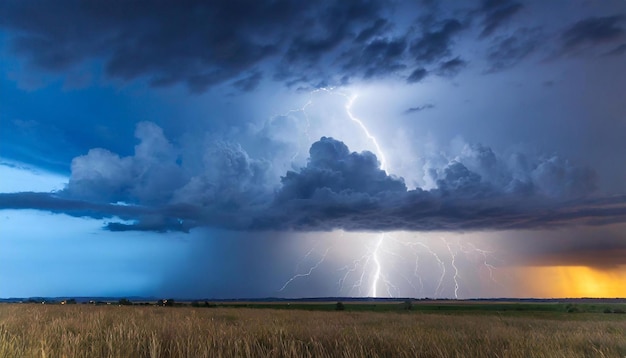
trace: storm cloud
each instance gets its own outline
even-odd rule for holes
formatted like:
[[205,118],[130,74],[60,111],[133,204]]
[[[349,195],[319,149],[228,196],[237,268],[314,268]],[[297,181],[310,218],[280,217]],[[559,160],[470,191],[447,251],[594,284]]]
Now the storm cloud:
[[568,52],[579,51],[591,47],[603,44],[621,42],[625,38],[626,32],[624,25],[626,22],[626,17],[623,15],[612,15],[614,16],[594,17],[590,17],[586,19],[578,21],[567,28],[561,34],[561,40],[563,44],[563,52],[568,53]]
[[455,19],[445,19],[442,23],[432,25],[429,27],[425,27],[422,35],[413,41],[410,47],[411,54],[421,63],[429,64],[439,60],[452,54],[452,45],[454,37],[462,31],[464,27],[461,22]]
[[[626,46],[626,24],[623,0],[558,2],[508,0],[434,1],[358,0],[354,1],[236,0],[165,2],[99,2],[8,0],[0,8],[3,70],[0,101],[0,242],[1,281],[5,295],[82,295],[192,297],[287,297],[357,295],[412,297],[500,297],[615,296],[625,268],[626,168],[620,160],[626,156],[623,60]],[[569,288],[579,279],[607,284],[577,291]]]
[[120,218],[105,224],[108,230],[186,231],[201,226],[247,231],[270,230],[324,231],[338,229],[353,231],[405,230],[414,231],[485,229],[545,228],[576,224],[596,225],[617,222],[626,218],[626,200],[622,197],[594,197],[595,175],[591,170],[575,166],[555,155],[532,159],[521,153],[503,157],[484,145],[466,145],[462,152],[440,167],[431,167],[428,173],[436,188],[408,190],[402,178],[391,175],[381,169],[377,157],[369,151],[353,152],[341,141],[325,136],[311,146],[306,167],[285,173],[277,187],[270,184],[268,161],[251,158],[239,144],[215,141],[205,149],[203,168],[193,174],[179,159],[176,147],[167,140],[159,127],[151,123],[138,123],[136,134],[139,141],[132,156],[121,157],[104,149],[91,149],[88,154],[74,159],[69,183],[64,190],[53,193],[22,193],[0,194],[0,209],[38,209],[78,216]]
[[517,31],[512,35],[497,39],[488,51],[487,59],[490,63],[490,67],[487,72],[498,72],[513,67],[533,53],[539,46],[540,40],[542,35],[541,30],[536,28],[532,29],[524,28]]
[[484,0],[481,7],[477,12],[483,14],[482,24],[483,28],[482,29],[481,36],[489,36],[497,29],[505,24],[524,7],[520,2],[518,2],[507,0]]
[[[158,3],[137,2],[130,6],[121,6],[117,3],[77,3],[70,1],[37,3],[14,1],[4,4],[0,20],[0,27],[10,30],[9,42],[13,51],[35,69],[60,73],[99,60],[107,77],[125,82],[140,79],[155,87],[183,84],[192,92],[199,93],[217,85],[228,84],[241,91],[253,91],[263,78],[272,78],[288,85],[300,83],[309,86],[321,83],[340,83],[352,78],[368,79],[391,74],[417,83],[419,77],[406,69],[438,62],[452,55],[453,38],[465,28],[458,19],[448,18],[424,23],[415,31],[393,25],[390,3],[384,0],[364,0],[345,2],[305,2],[288,0],[274,1],[215,1],[208,3],[194,1]],[[512,9],[488,6],[486,10],[485,26],[490,29],[496,28]],[[427,7],[418,10],[427,13]]]

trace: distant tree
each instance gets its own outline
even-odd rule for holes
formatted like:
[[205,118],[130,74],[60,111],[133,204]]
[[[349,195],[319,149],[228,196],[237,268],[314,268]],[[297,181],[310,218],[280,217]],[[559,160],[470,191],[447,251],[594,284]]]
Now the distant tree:
[[74,304],[78,303],[76,301],[76,299],[72,298],[70,300],[69,298],[66,302],[66,304]]
[[119,305],[133,305],[133,303],[129,300],[125,298],[121,298],[118,302]]
[[340,311],[346,310],[345,309],[345,305],[341,302],[337,302],[335,306],[335,310]]
[[405,310],[412,310],[413,306],[412,304],[412,300],[407,300],[402,303],[402,308]]

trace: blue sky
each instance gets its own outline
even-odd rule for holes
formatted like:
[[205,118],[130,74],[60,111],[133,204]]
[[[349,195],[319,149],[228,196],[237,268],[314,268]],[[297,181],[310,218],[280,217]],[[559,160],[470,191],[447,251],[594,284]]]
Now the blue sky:
[[625,101],[626,7],[624,1],[528,1],[494,0],[459,2],[370,1],[305,3],[285,0],[197,3],[129,4],[43,2],[5,2],[0,19],[1,84],[0,113],[0,297],[86,295],[200,297],[410,296],[415,297],[541,297],[626,295],[626,235]]

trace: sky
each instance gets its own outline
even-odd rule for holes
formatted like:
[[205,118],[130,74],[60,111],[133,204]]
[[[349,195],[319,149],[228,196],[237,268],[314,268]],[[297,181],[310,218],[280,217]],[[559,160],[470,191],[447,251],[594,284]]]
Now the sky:
[[190,298],[332,297],[488,298],[493,297],[626,297],[626,2],[622,0],[554,0],[395,1],[375,0],[329,1],[264,0],[152,2],[3,1],[0,17],[0,297],[61,296],[136,296]]

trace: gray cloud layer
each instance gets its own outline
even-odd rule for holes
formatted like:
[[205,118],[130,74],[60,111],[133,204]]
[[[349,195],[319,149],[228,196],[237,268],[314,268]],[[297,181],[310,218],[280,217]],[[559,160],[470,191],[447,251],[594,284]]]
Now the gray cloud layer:
[[[446,76],[456,75],[466,64],[455,47],[457,38],[476,27],[482,40],[510,30],[509,26],[527,6],[511,0],[485,0],[451,12],[453,16],[437,10],[437,4],[404,2],[394,3],[384,0],[302,2],[293,0],[188,1],[151,3],[142,1],[131,4],[104,2],[76,2],[68,0],[52,2],[9,1],[5,3],[0,18],[0,27],[8,30],[12,50],[38,69],[61,72],[93,60],[102,61],[107,76],[125,81],[144,79],[154,86],[186,85],[191,92],[203,92],[212,86],[228,83],[241,91],[253,91],[263,78],[273,78],[290,85],[300,84],[315,86],[346,83],[355,78],[367,79],[384,76],[404,78],[409,83],[419,82],[429,73]],[[618,15],[582,19],[560,30],[562,53],[571,53],[583,47],[622,41],[608,53],[620,55],[624,37],[624,16]],[[514,65],[536,49],[536,35],[517,31],[515,35],[506,35],[486,54],[495,71]],[[407,24],[397,24],[398,9],[415,17]]]
[[[345,81],[353,77],[364,78],[392,75],[404,76],[410,82],[418,82],[427,72],[419,72],[425,65],[432,65],[441,72],[454,73],[443,68],[457,56],[453,48],[455,37],[469,28],[453,17],[420,22],[419,31],[395,27],[390,10],[393,6],[385,0],[363,0],[346,2],[258,1],[200,1],[125,4],[104,2],[48,2],[10,1],[4,4],[0,20],[0,27],[10,30],[12,49],[35,67],[51,71],[63,71],[93,59],[102,60],[106,74],[110,77],[127,81],[142,78],[157,87],[183,83],[193,92],[202,92],[215,85],[228,82],[243,91],[254,90],[265,73],[286,83]],[[482,20],[483,36],[489,35],[513,17],[522,6],[518,3],[506,1],[486,1],[470,13]],[[574,28],[566,43],[585,38],[584,31],[588,26],[582,29]],[[427,6],[410,5],[416,17],[430,12]]]
[[461,154],[439,167],[431,167],[428,174],[437,186],[430,190],[408,190],[403,179],[381,171],[377,157],[371,152],[352,153],[345,144],[332,138],[323,137],[310,147],[308,164],[301,169],[287,172],[278,187],[270,185],[269,164],[263,160],[251,158],[240,145],[224,142],[211,142],[204,150],[203,168],[192,173],[179,158],[176,147],[169,142],[160,128],[145,121],[137,126],[136,135],[139,140],[133,156],[121,157],[104,149],[95,149],[73,160],[70,181],[65,189],[56,193],[24,193],[0,194],[0,209],[37,209],[98,218],[118,217],[132,222],[110,222],[106,228],[110,230],[186,231],[199,225],[239,230],[328,230],[337,229],[366,231],[389,230],[413,230],[417,231],[483,229],[544,228],[576,224],[597,225],[620,222],[626,219],[626,197],[594,198],[595,174],[555,156],[531,158],[519,153],[507,157],[498,155],[484,145],[466,145]]

